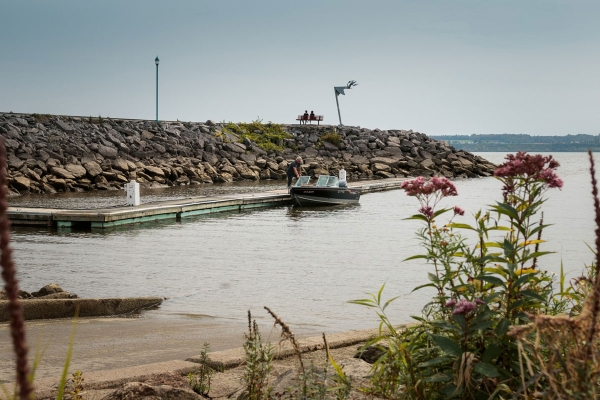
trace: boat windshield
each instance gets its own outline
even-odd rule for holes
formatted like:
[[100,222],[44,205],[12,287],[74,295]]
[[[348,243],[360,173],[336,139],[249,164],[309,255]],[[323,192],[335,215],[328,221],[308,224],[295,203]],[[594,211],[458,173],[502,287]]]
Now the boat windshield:
[[334,176],[330,176],[320,175],[318,179],[316,186],[321,187],[338,187],[338,178]]
[[329,176],[324,175],[320,175],[316,184],[316,186],[320,187],[324,187],[327,186],[327,181],[328,183]]
[[329,178],[327,182],[327,186],[330,187],[338,187],[338,178],[334,176],[329,176]]
[[310,176],[300,176],[297,180],[295,184],[295,186],[300,186],[309,184],[310,178]]

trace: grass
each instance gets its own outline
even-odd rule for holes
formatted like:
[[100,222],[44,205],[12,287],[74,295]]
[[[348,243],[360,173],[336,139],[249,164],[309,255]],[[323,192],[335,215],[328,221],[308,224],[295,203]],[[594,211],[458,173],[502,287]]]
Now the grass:
[[284,149],[283,140],[286,139],[292,138],[292,136],[284,130],[284,126],[280,124],[275,124],[271,122],[264,124],[261,119],[258,118],[250,123],[245,123],[241,122],[236,124],[230,122],[226,124],[223,131],[224,133],[228,132],[238,135],[241,141],[248,139],[255,143],[260,148],[266,151],[281,151]]
[[335,132],[331,132],[321,136],[321,138],[320,138],[322,142],[327,142],[333,144],[339,148],[343,140],[341,136]]

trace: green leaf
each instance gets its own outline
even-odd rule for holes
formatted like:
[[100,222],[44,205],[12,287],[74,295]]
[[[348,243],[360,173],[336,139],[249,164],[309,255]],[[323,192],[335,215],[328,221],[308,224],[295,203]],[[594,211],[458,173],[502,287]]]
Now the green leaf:
[[348,301],[348,303],[362,305],[362,306],[373,307],[377,307],[376,303],[375,305],[372,299],[358,299],[356,300],[352,300]]
[[479,330],[483,330],[482,331],[488,328],[492,325],[493,325],[493,321],[483,321],[476,324],[472,325],[469,329],[470,332]]
[[494,343],[489,346],[486,349],[481,359],[483,362],[488,363],[492,361],[498,357],[500,355],[501,351],[501,345],[498,343]]
[[442,336],[433,334],[429,334],[429,335],[436,346],[437,346],[444,352],[451,355],[458,357],[462,356],[462,351],[459,345],[449,338]]
[[484,362],[482,362],[474,364],[474,369],[481,374],[486,376],[492,378],[499,376],[499,373],[496,368],[492,365]]
[[416,255],[409,257],[403,260],[403,262],[417,259],[426,259],[429,257],[426,255]]
[[456,326],[449,322],[444,320],[437,320],[439,321],[435,321],[431,322],[431,325],[437,328],[445,330],[450,330],[458,332],[460,332],[460,329]]
[[533,299],[538,300],[543,303],[547,302],[546,301],[546,299],[539,294],[531,290],[527,289],[527,290],[520,291],[520,294]]
[[472,225],[461,223],[451,223],[447,226],[451,228],[466,229],[476,231],[476,229],[471,226]]
[[413,292],[426,287],[435,287],[437,286],[433,283],[427,283],[429,284],[424,284],[416,287],[411,291]]
[[506,288],[506,286],[503,280],[497,277],[489,275],[480,275],[475,278],[492,284],[501,286],[505,288]]
[[506,318],[502,318],[498,323],[497,327],[496,328],[496,335],[500,337],[505,335],[508,330],[509,326],[509,322]]
[[449,374],[443,373],[440,372],[428,377],[424,379],[424,381],[429,382],[441,382],[448,381],[454,378],[453,377],[453,376]]
[[429,280],[430,280],[435,283],[439,282],[439,278],[434,274],[432,273],[428,273],[428,276]]
[[497,205],[492,207],[495,211],[499,213],[507,216],[512,219],[517,220],[519,219],[519,216],[517,210],[513,207],[505,203],[499,203],[498,201]]
[[432,359],[418,364],[418,367],[423,368],[437,365],[452,361],[452,358],[447,356],[444,356],[435,358]]

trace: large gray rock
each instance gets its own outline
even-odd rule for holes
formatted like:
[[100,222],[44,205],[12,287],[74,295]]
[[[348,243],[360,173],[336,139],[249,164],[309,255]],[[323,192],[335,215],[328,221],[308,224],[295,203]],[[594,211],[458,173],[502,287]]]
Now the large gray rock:
[[104,157],[110,159],[116,159],[118,154],[117,150],[114,148],[103,145],[98,145],[98,152]]
[[65,292],[58,284],[54,283],[51,283],[41,288],[39,291],[31,293],[33,297],[39,297],[57,293]]
[[23,176],[16,176],[18,177],[14,177],[11,181],[12,186],[16,189],[20,191],[28,191],[30,188],[31,184],[31,180]]
[[75,179],[79,179],[85,177],[86,173],[86,169],[83,167],[79,165],[71,164],[67,164],[65,167],[66,170],[72,174],[75,178]]
[[92,161],[85,164],[84,167],[88,175],[92,178],[94,178],[102,173],[103,171],[100,165],[95,161]]
[[118,159],[113,160],[112,165],[113,168],[123,172],[128,172],[129,170],[129,166],[127,161],[121,158],[116,158]]
[[52,174],[58,177],[58,178],[67,179],[75,179],[75,177],[72,173],[65,169],[60,167],[52,167],[51,170]]
[[160,168],[152,166],[145,166],[144,168],[144,172],[153,177],[164,177],[164,171]]

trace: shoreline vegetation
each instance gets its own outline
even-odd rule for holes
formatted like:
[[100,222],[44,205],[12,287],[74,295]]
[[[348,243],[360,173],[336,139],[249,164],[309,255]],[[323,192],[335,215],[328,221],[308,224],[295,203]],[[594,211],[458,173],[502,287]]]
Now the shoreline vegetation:
[[[278,372],[273,368],[274,352],[272,345],[264,341],[252,316],[248,313],[248,331],[245,336],[245,366],[241,377],[241,389],[225,397],[243,400],[284,399],[564,399],[600,399],[600,254],[600,203],[593,156],[589,151],[590,169],[597,227],[593,262],[582,271],[582,276],[567,283],[564,275],[552,276],[544,268],[544,256],[552,250],[544,246],[543,232],[551,227],[542,212],[547,190],[562,189],[563,183],[556,171],[560,164],[551,156],[531,155],[524,152],[506,156],[506,162],[495,168],[494,175],[503,185],[500,200],[486,210],[473,211],[471,223],[464,222],[466,212],[459,206],[439,208],[439,200],[458,194],[455,184],[443,176],[420,177],[402,182],[402,188],[419,202],[417,213],[407,218],[420,221],[424,226],[417,231],[422,251],[409,259],[421,259],[429,268],[429,281],[414,289],[431,288],[434,295],[415,318],[416,324],[399,329],[384,313],[396,298],[385,299],[383,284],[377,293],[349,302],[373,309],[381,320],[377,336],[365,344],[359,357],[370,352],[373,364],[364,380],[357,380],[332,357],[326,336],[322,336],[327,364],[318,364],[305,360],[290,326],[269,308],[264,308],[280,328],[282,342],[289,343],[297,363],[285,387],[274,388],[271,384]],[[7,169],[0,167],[0,263],[9,305],[10,324],[15,356],[16,392],[4,391],[7,398],[31,399],[34,392],[35,360],[30,368],[16,269],[12,257],[7,209]],[[184,398],[206,398],[221,367],[211,362],[208,344],[204,344],[198,368],[187,376],[190,390],[178,393]],[[80,372],[73,373],[67,388],[70,357],[76,324],[75,320],[65,363],[56,398],[81,399],[84,378]],[[141,398],[157,394],[160,399],[174,393],[152,392],[147,386],[127,384],[105,398]],[[0,165],[6,165],[7,155],[3,137],[0,142]],[[461,234],[466,231],[476,233],[473,243]]]

